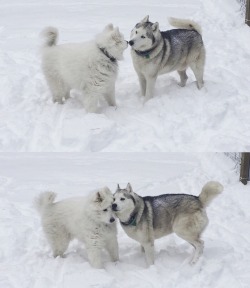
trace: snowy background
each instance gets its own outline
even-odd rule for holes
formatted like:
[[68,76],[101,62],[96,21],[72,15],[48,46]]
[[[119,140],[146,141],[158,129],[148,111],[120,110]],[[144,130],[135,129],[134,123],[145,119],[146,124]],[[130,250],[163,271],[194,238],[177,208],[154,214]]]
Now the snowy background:
[[[250,99],[249,95],[250,55],[250,28],[244,24],[244,18],[240,9],[240,3],[236,0],[170,0],[166,1],[158,0],[94,0],[90,1],[62,0],[0,0],[0,151],[124,151],[250,151]],[[125,52],[125,59],[120,64],[120,71],[116,87],[117,109],[108,106],[103,102],[99,114],[86,114],[84,108],[76,98],[72,98],[64,105],[52,104],[51,96],[40,68],[40,58],[39,49],[41,42],[38,34],[45,26],[53,25],[59,28],[59,43],[89,41],[110,22],[119,27],[127,39],[133,26],[148,13],[152,22],[159,21],[161,30],[172,29],[167,22],[167,16],[190,18],[200,23],[203,29],[203,36],[207,54],[207,60],[205,72],[205,86],[201,91],[197,90],[192,72],[188,70],[189,79],[186,87],[182,88],[177,85],[178,77],[176,72],[159,77],[156,86],[155,97],[143,106],[139,93],[139,85],[136,74],[133,68],[129,48]]]
[[[0,288],[125,288],[129,287],[148,288],[189,288],[193,287],[202,288],[248,288],[250,281],[249,269],[250,265],[250,189],[238,181],[239,177],[235,171],[235,163],[224,154],[147,153],[147,157],[142,153],[96,153],[92,154],[50,153],[25,153],[0,154],[0,242]],[[58,200],[77,195],[84,195],[91,190],[107,185],[114,191],[118,182],[124,187],[129,180],[136,193],[145,196],[166,193],[189,193],[198,196],[203,185],[210,180],[221,181],[225,189],[222,195],[215,199],[207,210],[210,223],[203,236],[205,243],[204,255],[196,265],[192,267],[187,263],[193,250],[190,245],[173,234],[155,241],[156,258],[154,266],[147,268],[138,243],[129,238],[119,226],[118,238],[120,255],[120,261],[115,264],[110,262],[107,254],[103,253],[105,269],[98,270],[91,268],[87,260],[86,250],[82,244],[74,240],[69,248],[65,259],[53,258],[41,228],[39,216],[32,207],[33,198],[46,189],[58,192]]]

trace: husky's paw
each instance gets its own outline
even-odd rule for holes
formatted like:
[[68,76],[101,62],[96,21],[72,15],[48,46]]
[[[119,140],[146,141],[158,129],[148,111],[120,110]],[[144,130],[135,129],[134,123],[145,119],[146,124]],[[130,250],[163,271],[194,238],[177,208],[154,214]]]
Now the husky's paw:
[[181,87],[185,87],[186,85],[186,81],[185,83],[181,82],[178,82],[178,85]]
[[197,87],[200,91],[203,87],[204,85],[204,82],[197,82],[196,81]]

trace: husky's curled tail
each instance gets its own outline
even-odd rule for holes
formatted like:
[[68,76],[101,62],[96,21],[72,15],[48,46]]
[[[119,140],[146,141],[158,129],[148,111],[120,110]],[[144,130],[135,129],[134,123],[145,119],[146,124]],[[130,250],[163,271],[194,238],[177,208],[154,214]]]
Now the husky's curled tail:
[[200,200],[204,208],[208,206],[210,206],[209,205],[215,197],[219,195],[223,190],[223,186],[218,182],[214,181],[209,181],[211,182],[207,182],[203,187],[201,192],[199,196],[199,200]]
[[170,17],[168,19],[169,24],[173,26],[174,27],[183,29],[192,30],[196,30],[201,36],[202,32],[201,26],[197,23],[191,20],[185,19],[181,19]]
[[57,44],[58,36],[58,32],[57,28],[53,27],[46,27],[41,33],[41,37],[43,37],[45,41],[44,42],[44,46],[55,46]]
[[35,199],[34,204],[39,213],[41,213],[42,214],[45,209],[53,204],[56,197],[56,193],[54,192],[43,192]]

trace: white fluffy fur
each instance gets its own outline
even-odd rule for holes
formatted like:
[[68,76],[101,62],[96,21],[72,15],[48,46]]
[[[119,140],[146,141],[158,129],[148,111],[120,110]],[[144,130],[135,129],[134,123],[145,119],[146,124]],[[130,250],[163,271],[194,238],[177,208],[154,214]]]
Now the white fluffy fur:
[[[101,96],[105,98],[109,105],[116,106],[115,95],[115,82],[117,77],[118,67],[117,60],[122,60],[124,51],[128,45],[118,28],[114,28],[112,24],[108,24],[105,28],[93,41],[82,43],[73,43],[60,45],[56,45],[58,37],[58,32],[56,28],[52,27],[48,27],[43,30],[41,34],[45,39],[44,45],[42,49],[42,68],[49,87],[52,93],[54,102],[63,103],[70,95],[70,89],[79,89],[82,93],[82,101],[87,112],[97,112],[98,102]],[[105,50],[105,55],[100,48]],[[110,58],[117,59],[113,62]]]
[[213,181],[209,181],[202,189],[202,190],[199,196],[199,199],[203,205],[203,207],[208,207],[212,201],[215,197],[222,193],[223,189],[223,187],[219,182]]
[[202,34],[202,30],[201,26],[197,23],[191,20],[187,19],[182,19],[171,17],[169,17],[168,20],[169,24],[173,26],[174,27],[184,29],[195,30],[200,34]]
[[113,196],[110,190],[106,186],[96,192],[91,194],[87,197],[80,197],[67,199],[54,203],[56,195],[54,192],[44,192],[34,201],[37,209],[41,215],[43,230],[52,249],[54,257],[60,256],[62,257],[68,246],[70,241],[75,238],[85,243],[86,248],[89,260],[91,265],[96,268],[102,268],[101,251],[104,247],[110,255],[112,261],[117,261],[119,258],[118,252],[117,231],[115,219],[111,206],[113,202]]

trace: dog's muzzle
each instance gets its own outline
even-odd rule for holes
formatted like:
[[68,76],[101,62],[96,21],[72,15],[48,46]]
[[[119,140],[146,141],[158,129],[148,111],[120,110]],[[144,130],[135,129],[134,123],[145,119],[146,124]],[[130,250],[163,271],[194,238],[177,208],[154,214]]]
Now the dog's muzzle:
[[127,43],[131,46],[135,45],[134,44],[134,41],[132,40],[131,40]]
[[115,203],[113,204],[112,205],[112,209],[113,211],[117,211],[117,204]]

